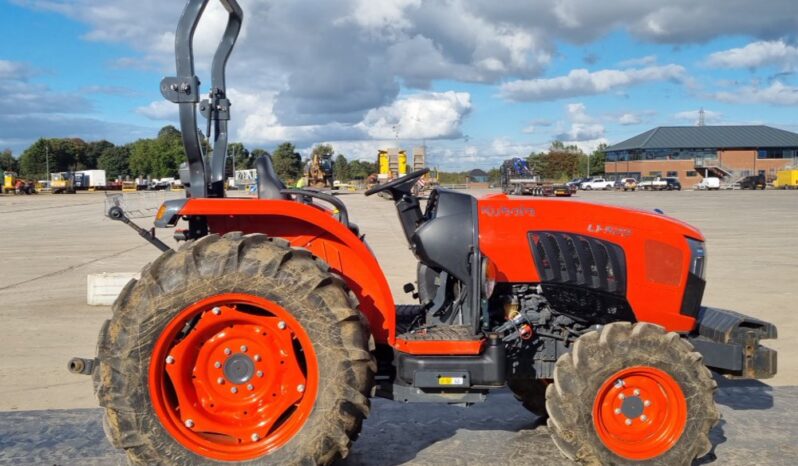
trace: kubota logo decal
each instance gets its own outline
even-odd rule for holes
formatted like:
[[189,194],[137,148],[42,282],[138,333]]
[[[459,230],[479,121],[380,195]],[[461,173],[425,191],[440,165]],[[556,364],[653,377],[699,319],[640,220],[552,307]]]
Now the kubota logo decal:
[[628,237],[632,236],[632,231],[630,228],[607,225],[589,224],[587,227],[587,231],[591,233],[598,234],[604,234],[613,236]]
[[530,207],[490,207],[486,206],[481,208],[480,213],[485,216],[496,217],[501,216],[514,217],[535,216],[536,214],[535,209]]

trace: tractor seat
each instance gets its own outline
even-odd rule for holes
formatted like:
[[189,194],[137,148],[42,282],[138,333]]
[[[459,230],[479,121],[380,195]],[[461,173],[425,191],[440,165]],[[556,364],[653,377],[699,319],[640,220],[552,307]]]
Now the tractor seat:
[[278,177],[274,169],[271,157],[265,154],[256,160],[255,165],[257,176],[258,199],[285,200],[289,200],[292,198],[288,195],[280,192],[286,187]]
[[[268,155],[264,155],[256,160],[255,165],[256,166],[258,195],[258,199],[283,200],[292,200],[291,196],[280,191],[287,188],[277,175],[274,169],[271,157]],[[355,236],[360,237],[360,231],[358,226],[352,222],[348,222],[348,226]]]

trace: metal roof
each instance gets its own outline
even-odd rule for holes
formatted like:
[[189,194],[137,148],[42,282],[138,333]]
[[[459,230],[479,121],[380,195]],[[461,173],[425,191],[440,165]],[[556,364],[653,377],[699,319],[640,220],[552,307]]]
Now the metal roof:
[[798,134],[764,125],[757,126],[681,126],[659,127],[650,130],[607,148],[606,151],[616,151],[638,149],[679,149],[696,148],[713,149],[787,147],[798,147]]

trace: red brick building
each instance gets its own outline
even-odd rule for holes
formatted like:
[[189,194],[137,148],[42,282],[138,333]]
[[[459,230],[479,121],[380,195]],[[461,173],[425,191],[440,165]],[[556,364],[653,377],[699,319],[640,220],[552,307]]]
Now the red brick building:
[[607,148],[606,152],[605,173],[609,178],[632,177],[638,179],[658,176],[679,178],[684,188],[692,187],[707,176],[720,177],[724,182],[732,183],[745,176],[763,173],[769,180],[774,179],[778,170],[790,167],[798,167],[798,134],[766,126],[685,126],[681,127],[658,127]]

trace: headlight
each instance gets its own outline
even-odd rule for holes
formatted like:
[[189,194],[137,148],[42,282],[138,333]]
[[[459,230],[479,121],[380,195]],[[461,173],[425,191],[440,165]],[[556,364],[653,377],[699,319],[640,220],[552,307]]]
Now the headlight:
[[688,238],[687,239],[691,251],[690,268],[690,272],[704,280],[706,275],[707,259],[706,246],[704,242]]
[[484,295],[484,299],[489,299],[492,295],[494,291],[496,283],[496,274],[497,270],[494,264],[488,258],[483,256],[481,265],[482,287],[482,291]]

